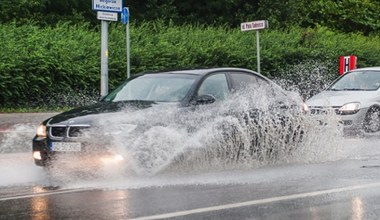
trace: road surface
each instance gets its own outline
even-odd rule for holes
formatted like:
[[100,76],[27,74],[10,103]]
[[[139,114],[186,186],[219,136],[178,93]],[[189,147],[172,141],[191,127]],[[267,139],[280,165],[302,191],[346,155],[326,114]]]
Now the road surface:
[[[339,148],[319,160],[297,160],[276,164],[261,165],[251,169],[235,167],[228,168],[174,169],[151,176],[139,176],[133,173],[107,168],[100,176],[84,176],[80,174],[66,174],[49,176],[42,168],[34,166],[28,144],[40,119],[33,121],[3,130],[0,144],[0,219],[204,219],[373,219],[380,219],[380,147],[378,138],[343,138],[338,142]],[[19,137],[20,141],[12,144],[14,137]]]

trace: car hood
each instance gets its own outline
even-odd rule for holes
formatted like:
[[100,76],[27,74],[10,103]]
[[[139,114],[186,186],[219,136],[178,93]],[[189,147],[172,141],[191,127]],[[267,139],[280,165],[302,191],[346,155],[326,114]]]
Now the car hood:
[[345,104],[352,102],[359,102],[363,103],[365,100],[369,100],[373,98],[376,96],[376,92],[372,91],[328,91],[326,90],[314,96],[305,102],[309,106],[342,106]]
[[61,113],[46,120],[43,122],[49,125],[55,124],[58,125],[92,125],[96,121],[101,118],[109,116],[123,110],[124,111],[134,111],[142,109],[150,108],[157,103],[150,101],[126,101],[124,102],[99,102],[95,104],[87,106],[76,108],[66,112]]

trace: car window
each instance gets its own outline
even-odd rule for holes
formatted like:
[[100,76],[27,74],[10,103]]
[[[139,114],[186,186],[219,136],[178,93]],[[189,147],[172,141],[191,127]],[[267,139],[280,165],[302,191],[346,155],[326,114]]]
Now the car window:
[[328,90],[365,90],[370,91],[377,90],[380,86],[380,71],[355,71],[353,72],[347,73],[337,80]]
[[253,74],[241,72],[231,72],[230,75],[231,80],[234,93],[235,92],[243,91],[247,89],[248,89],[248,92],[261,91],[265,91],[265,93],[268,97],[272,97],[272,98],[285,95],[282,91],[282,89],[277,87],[276,85],[261,77]]
[[240,91],[246,89],[247,87],[254,86],[258,84],[257,77],[255,77],[255,76],[243,73],[231,73],[231,78],[232,86],[234,91]]
[[189,91],[195,80],[195,77],[191,75],[181,74],[147,74],[128,81],[117,89],[108,95],[105,99],[105,101],[111,101],[115,102],[119,101],[138,100],[148,101],[165,102],[177,102],[182,100],[186,96]]
[[226,77],[224,73],[218,73],[220,74],[215,74],[208,77],[203,81],[199,89],[197,94],[198,96],[205,95],[211,95],[217,99],[218,100],[222,100],[226,99],[229,93],[229,90],[227,81]]
[[232,72],[231,74],[232,86],[235,91],[243,90],[250,87],[255,87],[266,86],[269,84],[265,80],[257,76],[252,74],[244,73]]

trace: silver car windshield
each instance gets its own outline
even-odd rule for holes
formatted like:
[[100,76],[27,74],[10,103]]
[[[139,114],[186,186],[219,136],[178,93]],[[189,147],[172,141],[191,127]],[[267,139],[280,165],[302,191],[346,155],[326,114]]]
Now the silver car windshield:
[[167,102],[177,102],[182,100],[188,93],[190,89],[196,78],[196,75],[186,74],[146,74],[128,81],[127,81],[107,96],[103,101],[112,101],[112,102],[137,100],[142,101]]
[[344,91],[342,90],[351,91],[373,91],[379,89],[380,85],[380,71],[356,71],[352,72],[349,72],[344,75],[338,80],[328,88],[328,90],[339,91]]

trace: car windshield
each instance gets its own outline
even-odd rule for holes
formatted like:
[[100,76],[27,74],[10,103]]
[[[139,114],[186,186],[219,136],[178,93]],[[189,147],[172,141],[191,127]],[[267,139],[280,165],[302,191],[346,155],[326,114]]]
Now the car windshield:
[[349,90],[354,91],[373,91],[379,89],[380,85],[380,71],[355,71],[353,72],[347,73],[344,75],[332,85],[328,88],[328,90],[337,91]]
[[104,98],[104,101],[112,101],[112,102],[137,100],[142,101],[167,102],[178,102],[182,100],[188,93],[190,89],[196,78],[196,75],[188,74],[147,74],[134,78],[125,82],[119,87]]

